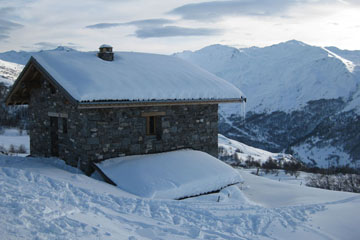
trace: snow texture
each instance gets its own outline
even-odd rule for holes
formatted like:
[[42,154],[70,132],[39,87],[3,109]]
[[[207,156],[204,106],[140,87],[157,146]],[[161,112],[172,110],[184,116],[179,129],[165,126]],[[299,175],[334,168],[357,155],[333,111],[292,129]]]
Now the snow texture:
[[165,199],[177,199],[215,191],[230,185],[242,182],[242,179],[238,172],[226,164],[206,153],[200,151],[190,150],[179,150],[177,151],[155,154],[129,156],[111,159],[98,163],[97,166],[121,189],[133,194],[143,197]]
[[345,151],[341,146],[337,147],[331,146],[331,144],[322,142],[319,146],[320,138],[312,137],[306,142],[292,147],[291,149],[295,152],[295,156],[302,160],[302,161],[311,165],[315,165],[322,168],[327,168],[331,166],[344,166],[352,163],[352,157],[347,153]]
[[230,83],[202,69],[176,57],[162,55],[130,52],[115,52],[114,61],[105,61],[97,57],[95,52],[61,51],[44,51],[33,56],[48,73],[78,101],[93,101],[110,100],[125,101],[178,100],[231,99],[239,99],[244,96],[241,91]]
[[333,239],[350,240],[357,239],[360,234],[358,224],[360,216],[356,210],[360,208],[360,194],[330,191],[276,181],[253,175],[243,171],[239,172],[245,179],[242,192],[235,188],[225,189],[218,194],[181,201],[138,198],[110,185],[87,177],[57,158],[28,158],[0,156],[0,233],[1,239],[13,240],[18,239],[63,239],[96,240],[100,239],[113,240],[124,239],[133,240],[156,239],[162,240],[169,239],[177,240],[194,239],[225,239],[238,240],[317,239],[322,240]]

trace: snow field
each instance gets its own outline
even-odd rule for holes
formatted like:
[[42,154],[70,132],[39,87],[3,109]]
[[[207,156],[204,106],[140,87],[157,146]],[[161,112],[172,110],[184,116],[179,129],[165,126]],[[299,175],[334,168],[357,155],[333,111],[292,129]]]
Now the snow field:
[[[218,196],[210,196],[183,201],[150,199],[136,197],[108,184],[86,177],[73,168],[65,165],[60,159],[28,158],[0,156],[0,235],[8,239],[154,239],[289,239],[305,239],[356,239],[360,232],[355,226],[360,217],[354,210],[360,208],[360,195],[351,193],[335,192],[281,183],[240,171],[245,180],[243,193],[235,190],[224,190],[218,203]],[[333,230],[328,227],[336,225],[339,220],[341,216],[341,225]],[[230,198],[221,198],[229,195],[230,192]]]

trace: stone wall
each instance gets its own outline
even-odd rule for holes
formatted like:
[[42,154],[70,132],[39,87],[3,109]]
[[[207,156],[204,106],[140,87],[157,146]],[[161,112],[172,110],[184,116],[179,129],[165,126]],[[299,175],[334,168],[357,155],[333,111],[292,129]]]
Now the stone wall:
[[77,136],[76,128],[72,127],[71,121],[78,116],[77,109],[75,105],[69,103],[69,102],[58,90],[51,86],[49,82],[42,77],[40,80],[41,87],[39,88],[32,89],[30,95],[30,100],[28,108],[29,114],[30,145],[30,154],[34,156],[41,156],[48,157],[52,156],[51,149],[50,118],[49,113],[60,113],[63,115],[68,115],[67,123],[68,129],[66,135],[62,130],[62,122],[63,118],[58,118],[59,128],[57,132],[58,136],[59,157],[65,160],[71,165],[76,166],[76,159],[74,158],[75,146],[69,139],[75,139]]
[[[79,164],[86,173],[92,172],[89,162],[97,162],[113,157],[169,151],[178,149],[189,148],[203,151],[217,157],[218,105],[189,105],[157,107],[140,107],[93,109],[79,109],[74,105],[70,104],[58,91],[53,89],[47,81],[43,79],[40,88],[32,90],[29,107],[30,117],[30,147],[31,154],[37,156],[51,156],[50,115],[57,114],[67,117],[67,134],[61,130],[63,117],[59,117],[58,141],[59,145],[59,157],[63,159],[69,164],[75,166]],[[142,113],[163,112],[164,116],[157,116],[158,120],[157,128],[161,130],[160,136],[152,136],[146,135],[146,119]]]
[[[154,153],[186,148],[190,148],[203,151],[217,157],[217,105],[188,105],[181,106],[126,108],[100,109],[81,110],[79,120],[74,122],[80,135],[77,140],[79,156],[85,164],[89,161],[97,162],[106,159],[119,156],[139,154]],[[146,118],[141,115],[150,112],[164,112],[165,116],[158,116],[160,119],[161,137],[146,135]]]

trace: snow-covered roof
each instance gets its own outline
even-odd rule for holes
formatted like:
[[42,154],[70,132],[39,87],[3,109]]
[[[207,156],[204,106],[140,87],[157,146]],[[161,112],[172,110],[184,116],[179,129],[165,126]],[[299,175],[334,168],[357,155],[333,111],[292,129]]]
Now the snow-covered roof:
[[206,153],[200,151],[190,150],[180,150],[176,151],[156,154],[139,155],[122,157],[106,160],[96,164],[98,168],[120,188],[126,191],[139,196],[151,198],[178,199],[186,197],[194,196],[218,190],[230,185],[243,181],[238,172],[228,165]]
[[131,52],[116,52],[114,61],[105,61],[97,57],[95,52],[63,51],[44,52],[33,55],[33,59],[62,87],[77,101],[158,101],[181,100],[239,100],[244,96],[241,91],[230,83],[202,69],[176,57],[163,55]]

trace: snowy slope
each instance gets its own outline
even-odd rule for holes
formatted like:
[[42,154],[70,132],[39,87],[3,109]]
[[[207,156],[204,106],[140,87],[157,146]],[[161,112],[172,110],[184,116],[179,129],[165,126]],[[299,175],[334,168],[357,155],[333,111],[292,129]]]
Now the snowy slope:
[[238,49],[220,45],[213,45],[194,52],[187,51],[175,54],[177,56],[198,65],[211,72],[229,81],[241,89],[248,98],[247,109],[250,111],[262,112],[281,111],[290,111],[299,109],[304,106],[311,100],[341,98],[347,100],[350,98],[360,81],[350,70],[354,70],[358,63],[357,61],[353,62],[342,57],[336,54],[331,54],[329,50],[312,46],[293,40],[264,48],[256,48]]
[[0,82],[2,82],[6,84],[8,86],[12,85],[23,68],[25,66],[11,62],[0,60]]
[[249,156],[255,161],[259,162],[261,164],[265,162],[270,158],[274,160],[285,161],[293,161],[294,159],[290,154],[278,153],[274,153],[257,148],[252,147],[235,140],[231,139],[219,134],[218,137],[218,144],[221,151],[224,151],[219,154],[225,156],[230,156],[236,154],[238,159],[239,159],[244,163]]
[[242,193],[228,192],[220,196],[220,202],[215,202],[219,197],[209,198],[190,199],[183,201],[146,199],[133,196],[115,187],[87,177],[75,169],[65,165],[61,160],[53,159],[9,157],[0,156],[0,236],[4,239],[125,239],[133,240],[148,239],[230,239],[234,240],[279,239],[356,239],[360,234],[358,226],[360,218],[356,211],[360,206],[360,194],[334,192],[279,182],[241,172],[246,177]]

